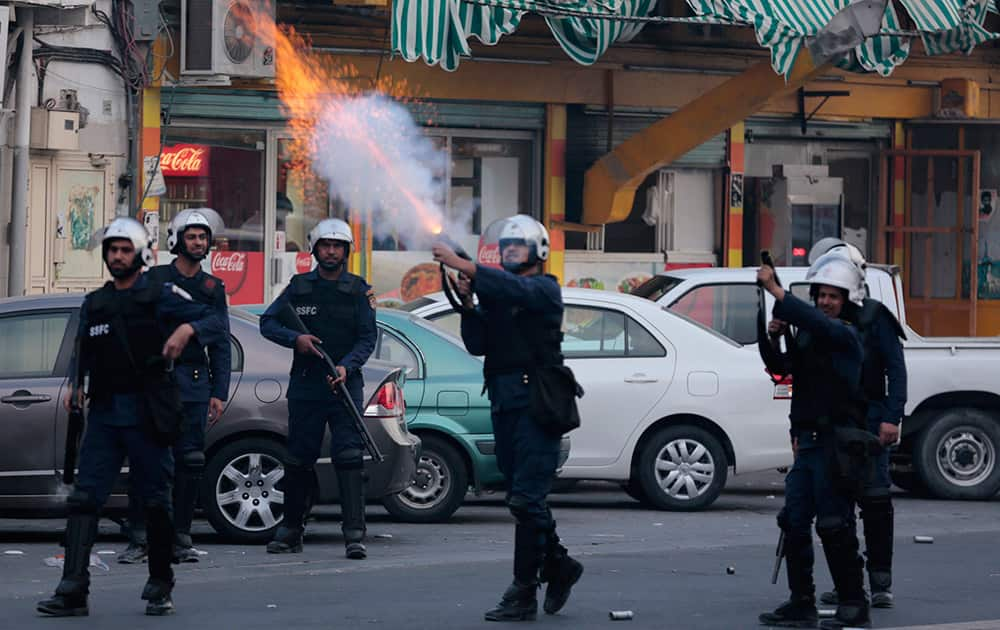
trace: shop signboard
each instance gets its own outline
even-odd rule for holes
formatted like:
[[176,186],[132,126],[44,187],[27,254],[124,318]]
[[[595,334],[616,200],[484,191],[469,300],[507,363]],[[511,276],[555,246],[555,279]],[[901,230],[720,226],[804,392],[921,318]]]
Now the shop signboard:
[[177,144],[163,147],[159,165],[163,175],[169,177],[207,177],[209,173],[209,167],[210,147],[204,145],[188,144]]
[[264,303],[264,257],[262,252],[224,251],[212,251],[210,265],[211,273],[221,279],[225,284],[227,297],[232,306]]

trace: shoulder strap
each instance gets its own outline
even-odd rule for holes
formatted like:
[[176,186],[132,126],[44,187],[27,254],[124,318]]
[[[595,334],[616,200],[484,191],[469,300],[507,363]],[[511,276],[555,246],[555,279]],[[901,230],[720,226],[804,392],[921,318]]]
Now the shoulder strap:
[[290,281],[290,289],[292,294],[301,295],[311,293],[313,289],[312,282],[307,278],[305,274],[295,274]]

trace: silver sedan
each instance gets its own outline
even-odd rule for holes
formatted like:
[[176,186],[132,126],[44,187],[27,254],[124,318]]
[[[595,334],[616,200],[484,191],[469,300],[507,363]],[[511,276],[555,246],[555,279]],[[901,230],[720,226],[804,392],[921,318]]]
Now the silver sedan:
[[[60,481],[66,437],[67,415],[59,402],[67,385],[67,370],[83,294],[66,294],[0,299],[0,427],[0,510],[7,516],[61,516],[68,488]],[[229,401],[221,418],[206,432],[206,471],[201,489],[201,506],[214,528],[228,540],[247,543],[269,540],[283,517],[282,469],[287,431],[286,394],[291,353],[260,336],[256,316],[233,308],[231,312],[232,373]],[[398,367],[371,359],[364,367],[366,409],[364,413],[367,426],[386,459],[382,462],[366,461],[368,498],[377,499],[404,490],[413,478],[421,440],[407,431],[402,391],[405,374]],[[338,490],[332,465],[328,456],[317,463],[318,502],[335,502]],[[110,511],[120,511],[127,503],[127,467],[107,504]],[[321,453],[329,454],[328,432]]]

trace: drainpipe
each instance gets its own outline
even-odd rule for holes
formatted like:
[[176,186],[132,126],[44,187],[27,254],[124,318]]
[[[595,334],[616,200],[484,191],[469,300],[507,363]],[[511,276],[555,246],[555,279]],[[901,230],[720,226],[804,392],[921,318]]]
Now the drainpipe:
[[25,295],[27,220],[29,192],[29,171],[30,155],[29,151],[30,133],[31,101],[32,91],[29,86],[32,79],[33,53],[33,9],[18,7],[17,20],[22,28],[22,50],[20,55],[16,78],[15,126],[13,150],[11,216],[9,239],[10,247],[9,252],[10,258],[8,282],[8,296],[16,296]]

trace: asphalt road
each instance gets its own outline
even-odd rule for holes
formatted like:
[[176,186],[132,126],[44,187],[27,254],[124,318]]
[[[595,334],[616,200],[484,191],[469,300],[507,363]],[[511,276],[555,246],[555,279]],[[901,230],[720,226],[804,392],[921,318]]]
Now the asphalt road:
[[[369,507],[369,560],[345,560],[336,507],[321,508],[309,526],[304,554],[267,555],[263,548],[222,544],[204,521],[196,523],[196,546],[207,553],[199,563],[177,567],[176,616],[165,618],[145,618],[139,595],[145,579],[145,566],[117,565],[112,554],[125,546],[112,522],[104,520],[96,550],[109,569],[93,569],[90,618],[50,619],[36,617],[34,602],[51,594],[61,571],[45,565],[45,559],[59,552],[60,520],[0,520],[0,627],[13,629],[73,627],[120,629],[147,628],[268,628],[490,628],[481,613],[494,604],[510,580],[513,525],[497,494],[468,500],[448,524],[414,525],[394,523],[378,505]],[[723,496],[705,513],[671,513],[646,510],[609,484],[584,484],[574,492],[551,497],[563,542],[585,565],[585,574],[563,613],[540,617],[531,627],[564,628],[687,628],[728,630],[757,627],[756,615],[785,599],[784,571],[778,586],[769,584],[776,537],[775,515],[782,502],[780,474],[734,477]],[[1000,630],[1000,497],[988,502],[941,502],[897,494],[896,499],[896,609],[874,612],[875,627],[947,630]],[[821,553],[817,553],[817,584],[822,591],[832,587]],[[611,610],[632,610],[631,621],[609,621]],[[933,536],[933,544],[915,544],[914,535]]]

